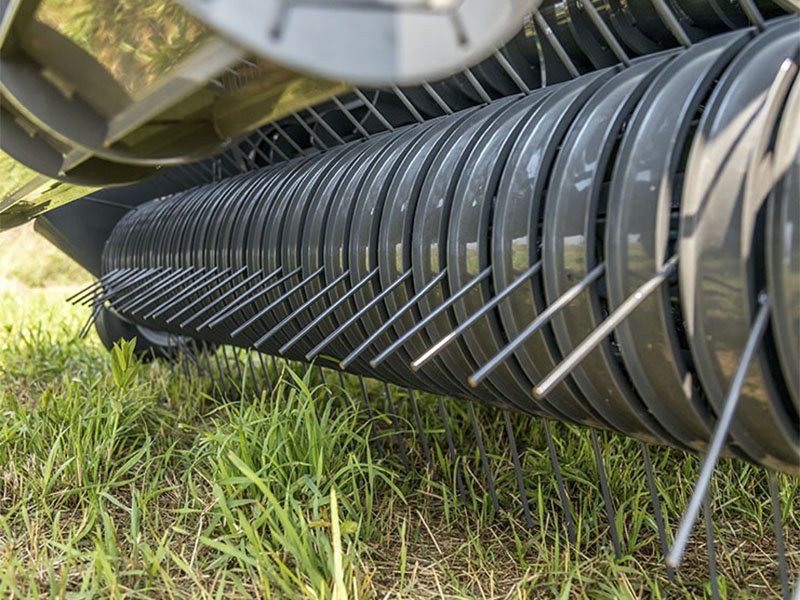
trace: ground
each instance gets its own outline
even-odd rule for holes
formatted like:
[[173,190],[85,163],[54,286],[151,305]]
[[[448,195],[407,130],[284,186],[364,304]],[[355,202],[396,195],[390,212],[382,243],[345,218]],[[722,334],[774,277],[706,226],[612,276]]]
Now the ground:
[[[276,389],[270,395],[262,378],[254,389],[246,367],[235,386],[205,376],[190,361],[178,366],[130,361],[123,346],[110,355],[93,335],[76,337],[89,311],[63,301],[89,279],[27,228],[0,235],[0,597],[263,598],[695,598],[709,594],[705,539],[698,525],[676,582],[670,583],[664,568],[638,441],[600,434],[622,541],[623,558],[614,559],[588,433],[555,423],[553,431],[577,527],[577,542],[569,545],[541,422],[517,416],[512,419],[531,509],[532,527],[523,518],[502,414],[476,406],[502,510],[492,509],[466,409],[454,400],[446,401],[466,489],[465,500],[459,498],[435,399],[421,394],[418,399],[433,458],[429,470],[411,427],[414,422],[405,391],[393,389],[412,469],[402,466],[400,441],[384,412],[383,386],[368,382],[375,418],[370,420],[361,402],[359,382],[347,378],[344,390],[331,372],[322,383],[318,370],[279,361],[269,369]],[[766,474],[761,469],[726,459],[715,476],[712,497],[722,591],[725,597],[778,598],[780,591]],[[662,448],[650,448],[669,532],[675,529],[697,473],[698,458]],[[797,503],[798,479],[778,477],[791,573],[800,569],[800,511]]]

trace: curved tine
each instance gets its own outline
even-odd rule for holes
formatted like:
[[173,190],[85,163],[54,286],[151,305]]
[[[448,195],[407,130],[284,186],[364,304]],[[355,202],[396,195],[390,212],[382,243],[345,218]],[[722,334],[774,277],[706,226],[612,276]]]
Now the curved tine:
[[429,473],[432,473],[433,469],[433,461],[428,437],[423,424],[417,400],[413,388],[407,388],[407,393],[412,410],[422,451]]
[[424,90],[434,101],[443,111],[444,113],[449,115],[454,113],[452,109],[431,86],[428,82],[423,82],[422,86]]
[[[657,526],[662,553],[665,558],[668,552],[669,548],[663,516],[661,504],[656,484],[654,469],[648,447],[645,442],[640,442],[646,477],[653,510],[654,519]],[[669,581],[675,581],[675,573],[674,569],[667,565],[666,570]]]
[[485,104],[491,103],[491,98],[483,86],[478,80],[472,72],[470,68],[466,68],[463,72],[470,84]]
[[408,98],[406,94],[398,87],[395,85],[390,88],[390,89],[398,98],[409,112],[410,115],[419,123],[424,122],[424,118],[422,116],[413,104]]
[[112,299],[117,303],[123,303],[128,300],[131,296],[138,292],[142,286],[148,284],[154,279],[161,276],[172,269],[165,267],[159,267],[142,274],[142,276],[124,286],[126,293],[119,295],[123,288],[114,289],[107,295],[98,299],[99,302],[111,301]]
[[[284,353],[302,339],[315,327],[324,319],[343,303],[360,289],[374,276],[380,271],[376,268],[332,304],[320,313],[306,326],[278,350],[282,355]],[[310,360],[307,354],[306,358]],[[407,274],[411,273],[410,269]]]
[[358,375],[358,377],[362,393],[362,399],[370,421],[369,428],[369,437],[375,446],[377,454],[380,460],[384,458],[384,454],[381,441],[374,433],[375,419],[375,414],[371,406],[369,396],[363,376]]
[[268,368],[263,358],[263,353],[257,352],[262,371],[264,374],[265,380],[267,384],[267,389],[270,396],[272,396],[274,389],[271,376],[270,376]]
[[371,114],[376,117],[386,130],[393,131],[396,129],[391,124],[366,96],[359,88],[355,87],[352,91],[364,105]]
[[604,264],[601,263],[593,269],[582,279],[553,302],[515,338],[502,349],[468,379],[469,385],[475,387],[510,356],[554,316],[594,282],[604,273]]
[[389,411],[389,417],[395,430],[395,437],[399,445],[401,461],[406,472],[409,473],[411,469],[406,446],[398,415],[388,383],[384,382],[384,389]]
[[717,600],[721,599],[718,579],[718,573],[716,557],[716,547],[712,516],[710,503],[709,494],[704,494],[702,505],[705,527],[708,565],[709,565],[709,575],[713,600]]
[[660,19],[670,31],[681,46],[688,49],[692,44],[691,40],[683,28],[673,12],[665,0],[651,0]]
[[755,26],[758,31],[763,31],[766,27],[763,15],[753,1],[754,0],[739,0],[739,4],[753,26]]
[[565,516],[569,541],[574,545],[577,541],[576,528],[572,513],[570,502],[563,479],[552,435],[550,428],[549,421],[545,419],[543,424],[547,442],[550,461],[555,475],[560,502]]
[[[137,312],[141,312],[145,307],[150,307],[156,301],[162,298],[181,286],[190,283],[190,287],[196,284],[198,280],[192,281],[194,279],[199,275],[201,280],[209,274],[202,268],[201,268],[189,273],[186,273],[185,277],[175,280],[172,285],[156,294],[151,296],[144,304],[139,305],[136,309]],[[211,270],[215,272],[217,269],[216,267]],[[167,301],[173,300],[170,297]],[[144,318],[149,318],[145,316]]]
[[733,378],[726,398],[723,404],[723,410],[718,420],[689,503],[684,513],[671,550],[667,558],[667,564],[674,568],[678,567],[682,559],[685,548],[702,504],[707,494],[708,487],[740,399],[747,371],[766,329],[769,318],[770,302],[766,294],[762,292],[759,298],[760,305],[742,355],[741,361]]
[[370,133],[362,126],[358,119],[355,118],[350,111],[341,101],[338,97],[333,96],[332,101],[348,120],[363,138],[368,139],[371,137]]
[[456,483],[458,494],[462,501],[466,501],[466,493],[460,466],[457,455],[450,426],[449,419],[443,400],[440,396],[438,399],[438,411],[443,424],[449,455],[456,479]]
[[501,67],[512,80],[522,93],[526,95],[530,93],[530,89],[513,66],[509,62],[505,56],[498,49],[492,55]]
[[410,269],[405,273],[372,299],[332,332],[316,346],[304,356],[307,360],[311,360],[318,355],[320,351],[328,345],[346,329],[358,320],[364,314],[400,285],[403,281],[411,275]]
[[118,299],[117,304],[118,310],[123,311],[131,311],[132,309],[140,307],[142,303],[147,304],[155,297],[159,297],[164,288],[168,290],[173,289],[172,284],[176,281],[181,281],[184,277],[193,275],[191,266],[179,269],[166,277],[154,285],[156,287],[148,289],[146,295],[128,299],[125,303]]
[[[235,296],[232,301],[223,306],[221,309],[214,313],[198,326],[194,328],[198,330],[213,321],[219,316],[226,317],[234,311],[242,300],[242,296],[251,298],[255,291],[264,283],[269,280],[281,271],[280,267],[265,277],[263,277],[240,296]],[[202,308],[192,316],[178,325],[182,328],[185,327],[194,320],[219,304],[233,296],[243,287],[262,274],[262,270],[258,270],[248,276]],[[230,312],[225,312],[232,307],[236,307]]]
[[327,150],[328,146],[321,140],[319,139],[317,135],[304,119],[296,112],[292,112],[292,116],[297,122],[306,132],[309,136],[310,141],[315,139],[319,143],[323,150]]
[[494,478],[488,461],[488,457],[485,448],[482,435],[474,411],[473,402],[469,401],[467,403],[468,412],[471,423],[473,434],[479,450],[479,454],[487,485],[495,512],[499,513],[500,509],[496,493]]
[[[377,356],[370,361],[370,366],[375,367],[397,350],[409,339],[465,295],[475,286],[491,274],[492,267],[490,265],[434,310],[416,324]],[[366,340],[343,361],[343,365],[347,364],[376,340],[387,327],[383,326]],[[406,308],[402,307],[401,312]]]
[[[238,270],[227,277],[193,301],[170,317],[166,319],[166,323],[172,323],[177,318],[189,310],[193,308],[198,304],[217,291],[222,287],[226,285],[242,274],[247,270],[247,267],[243,267]],[[260,271],[257,271],[255,275],[260,274]]]
[[622,556],[618,532],[616,524],[616,513],[608,482],[606,470],[599,443],[596,429],[590,429],[590,439],[597,466],[600,485],[612,543],[616,559],[620,560]]
[[619,61],[626,67],[630,66],[630,59],[624,49],[605,23],[597,10],[591,0],[581,0],[581,4],[595,27],[599,32]]
[[533,14],[534,20],[536,24],[542,31],[547,41],[551,46],[573,79],[579,76],[579,72],[573,62],[541,13],[537,9]]
[[[204,327],[213,327],[257,299],[259,294],[265,294],[296,275],[301,271],[302,267],[299,267],[268,285],[265,289],[259,290],[260,286],[280,272],[282,268],[277,269],[272,273],[254,285],[240,296],[236,298],[214,314],[209,317],[197,327],[198,330]],[[227,297],[231,295],[229,290]]]
[[429,360],[438,354],[451,343],[457,339],[482,317],[517,289],[531,277],[541,269],[542,261],[538,261],[516,279],[508,286],[477,311],[471,315],[449,334],[441,339],[410,364],[412,371],[416,372]]
[[515,477],[522,506],[524,518],[528,527],[533,529],[534,525],[530,511],[530,507],[521,464],[509,411],[503,410],[505,428],[509,443],[509,445],[515,472]]
[[[327,133],[333,137],[337,144],[342,145],[346,142],[344,140],[312,107],[308,107],[305,109],[312,117],[312,119],[316,121]],[[316,136],[317,138],[320,136]]]
[[217,272],[219,270],[215,267],[205,274],[206,275],[189,287],[181,292],[167,303],[153,311],[145,318],[153,318],[159,316],[182,301],[186,300],[190,296],[216,280],[230,273],[230,268]]
[[559,383],[626,318],[666,280],[678,265],[678,256],[674,254],[652,278],[643,284],[600,323],[596,329],[572,350],[533,390],[533,394],[538,398],[542,398]]
[[771,501],[773,520],[773,525],[776,543],[776,552],[778,560],[779,572],[782,594],[782,600],[789,600],[791,591],[789,586],[788,569],[786,554],[786,548],[783,530],[781,504],[779,489],[776,473],[772,470],[768,470],[768,479]]
[[311,281],[321,274],[324,270],[324,266],[322,266],[281,295],[274,301],[268,305],[249,319],[242,325],[233,330],[231,337],[238,335],[252,324],[291,296],[296,293]]
[[76,298],[71,302],[76,305],[84,305],[91,304],[97,295],[101,295],[104,293],[111,293],[115,285],[120,287],[129,283],[136,277],[142,273],[142,270],[137,268],[131,268],[129,269],[119,269],[116,275],[110,278],[102,277],[98,280],[99,289],[96,288],[88,290],[88,292],[81,294],[79,298]]
[[310,298],[271,329],[255,343],[255,346],[259,346],[274,335],[284,327],[340,283],[345,278],[350,274],[349,268],[324,287]]
[[253,392],[256,398],[260,399],[262,395],[262,391],[258,383],[256,374],[252,359],[252,352],[248,351],[246,352],[247,362],[252,381]]
[[83,301],[81,304],[86,305],[95,301],[104,302],[118,295],[124,291],[131,290],[135,285],[137,288],[143,279],[149,279],[153,276],[162,273],[167,267],[152,267],[142,270],[137,270],[136,274],[132,278],[103,294],[102,293],[98,299],[91,295],[87,301]]

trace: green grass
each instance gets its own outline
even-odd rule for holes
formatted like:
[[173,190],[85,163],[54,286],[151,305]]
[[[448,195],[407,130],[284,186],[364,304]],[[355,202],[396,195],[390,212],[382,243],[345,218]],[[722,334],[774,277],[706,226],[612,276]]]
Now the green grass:
[[[476,406],[503,510],[495,514],[488,496],[464,404],[446,400],[468,492],[465,502],[458,498],[435,398],[419,395],[423,423],[431,441],[434,469],[427,471],[411,425],[414,421],[404,390],[393,389],[413,469],[407,474],[400,463],[398,440],[386,416],[382,384],[367,382],[376,418],[368,419],[356,379],[348,379],[343,390],[331,372],[323,383],[317,370],[279,361],[271,372],[276,392],[257,396],[245,362],[238,392],[222,394],[219,376],[209,379],[192,365],[143,364],[126,360],[123,347],[112,357],[94,337],[75,339],[87,311],[63,303],[69,292],[45,278],[23,283],[8,276],[0,292],[0,597],[163,598],[461,598],[693,598],[708,595],[704,539],[698,526],[677,582],[670,585],[663,568],[638,443],[611,434],[601,436],[623,542],[623,559],[613,559],[588,433],[559,424],[553,427],[578,529],[578,544],[568,545],[541,424],[528,418],[513,418],[534,522],[532,530],[523,521],[502,415]],[[712,489],[722,586],[726,597],[776,597],[779,591],[766,480],[763,471],[726,459],[716,475]],[[674,531],[697,471],[698,460],[668,449],[651,449],[668,524]],[[793,574],[800,567],[798,480],[779,478]],[[56,254],[37,269],[62,274]]]

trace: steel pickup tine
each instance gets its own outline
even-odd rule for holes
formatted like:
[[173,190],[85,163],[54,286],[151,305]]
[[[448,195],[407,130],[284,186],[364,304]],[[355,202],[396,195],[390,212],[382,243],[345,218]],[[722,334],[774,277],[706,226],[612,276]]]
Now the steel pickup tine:
[[[642,454],[647,482],[652,505],[654,518],[657,526],[662,554],[666,558],[669,548],[661,504],[656,484],[655,475],[651,458],[647,444],[641,441],[640,446],[642,450]],[[675,577],[675,573],[674,569],[667,565],[666,568],[667,575],[670,581],[674,581]]]
[[[197,327],[198,330],[204,327],[213,327],[234,314],[258,298],[259,294],[265,294],[284,282],[289,280],[300,272],[301,267],[298,268],[283,276],[269,284],[266,288],[259,289],[261,285],[276,275],[282,269],[278,269],[254,285],[240,296],[209,317]],[[223,296],[230,297],[232,290]],[[223,299],[222,295],[219,300]],[[241,287],[237,284],[237,288]]]
[[477,321],[517,289],[531,277],[541,269],[542,261],[538,261],[528,269],[508,286],[477,311],[464,320],[457,328],[440,340],[419,357],[411,362],[411,369],[416,372],[429,360],[439,353],[464,333]]
[[[491,273],[491,267],[487,267],[425,317],[416,324],[377,356],[370,361],[370,365],[374,367],[378,365],[403,345],[407,340],[420,331],[429,323],[441,314],[461,298],[465,296],[473,287],[488,277]],[[347,360],[353,357],[371,345],[383,331],[382,327],[371,336],[349,356]],[[349,363],[343,361],[344,366]]]
[[606,469],[598,440],[598,436],[595,429],[590,429],[590,439],[597,466],[600,485],[610,533],[613,548],[617,560],[621,560],[622,556],[618,533],[616,525],[616,513],[608,482]]
[[[171,323],[186,312],[191,309],[224,286],[234,280],[246,271],[248,267],[243,267],[226,277],[204,293],[199,297],[166,319],[166,323]],[[253,276],[257,276],[262,271],[257,271]]]
[[462,501],[466,501],[466,492],[457,455],[449,422],[449,418],[443,401],[441,397],[438,398],[438,409],[441,420],[443,424],[451,466],[454,472],[458,494]]
[[[407,270],[404,274],[366,304],[332,332],[316,346],[304,356],[307,360],[311,360],[320,353],[322,349],[328,345],[346,329],[358,320],[364,314],[400,285],[404,279],[408,278],[411,274],[411,270]],[[346,299],[347,293],[341,299],[332,305],[326,313],[335,308],[338,304]],[[372,277],[372,273],[361,281],[363,282]],[[352,292],[356,292],[353,288]],[[378,272],[376,267],[375,272]]]
[[778,560],[779,574],[781,584],[782,596],[782,600],[789,600],[791,593],[784,535],[783,530],[781,504],[780,493],[776,474],[772,469],[767,470],[772,512],[774,533],[776,542],[776,552]]
[[552,303],[515,338],[472,375],[468,378],[468,382],[471,387],[475,387],[519,348],[528,339],[555,316],[559,312],[602,275],[605,267],[602,263],[594,268],[575,285],[563,294]]
[[[193,315],[179,324],[179,327],[183,328],[203,314],[223,301],[229,298],[254,279],[262,275],[262,271],[258,270],[245,278],[198,311]],[[261,279],[257,284],[253,285],[245,295],[257,288],[264,281],[270,279],[271,275]],[[229,307],[238,303],[242,299],[238,297],[222,309],[223,313]],[[198,330],[215,317],[219,312],[213,315],[194,329]]]
[[703,498],[702,507],[705,525],[706,542],[707,550],[707,557],[709,569],[709,576],[713,600],[718,600],[721,598],[718,579],[718,573],[716,557],[716,547],[713,523],[709,494],[705,493]]
[[[311,322],[300,330],[300,331],[278,350],[280,354],[284,354],[288,350],[307,335],[310,331],[360,289],[379,272],[379,268],[375,268],[365,277],[334,302],[317,315]],[[311,360],[307,354],[307,360]]]
[[426,463],[429,472],[432,472],[433,468],[433,461],[430,449],[429,440],[422,421],[417,400],[413,389],[407,388],[408,397],[411,405],[413,414],[424,459]]
[[[426,294],[446,276],[446,267],[427,284],[414,296],[382,325],[377,331],[368,338],[368,342],[384,332],[408,310],[412,307]],[[343,330],[354,322],[391,292],[400,282],[400,278],[384,290],[358,311],[339,328],[324,340],[324,345],[326,345]],[[312,356],[324,346],[321,344],[311,352]],[[401,278],[405,278],[410,271],[408,271]]]
[[267,386],[267,390],[270,396],[273,394],[274,389],[272,379],[269,372],[268,368],[263,358],[263,353],[257,352],[262,371],[264,375]]
[[101,277],[96,283],[97,285],[90,288],[72,300],[72,304],[77,305],[82,305],[91,304],[98,294],[102,294],[101,290],[106,290],[110,292],[112,286],[121,286],[127,283],[141,273],[141,269],[120,269],[114,275]]
[[232,331],[230,336],[234,337],[238,335],[252,324],[275,308],[294,294],[301,290],[304,286],[324,272],[324,265],[296,284],[263,309],[258,312],[243,324]]
[[573,349],[567,357],[558,365],[534,388],[533,393],[537,398],[542,398],[560,382],[626,318],[666,280],[678,265],[678,256],[674,255],[663,266],[656,275],[642,285],[613,311],[592,333]]
[[147,295],[130,297],[125,301],[118,298],[116,302],[118,310],[123,311],[129,311],[133,308],[140,306],[143,303],[147,303],[152,298],[154,293],[156,294],[165,288],[168,288],[176,280],[180,280],[186,276],[191,274],[191,268],[180,268],[165,277],[156,283],[154,288],[147,287]]
[[707,495],[707,491],[741,396],[741,393],[749,366],[757,350],[768,323],[770,306],[769,298],[762,292],[759,297],[759,307],[739,365],[734,376],[707,450],[689,504],[684,513],[671,550],[667,558],[667,564],[675,569],[679,566],[687,543],[702,504]]
[[500,50],[495,50],[493,56],[498,63],[509,76],[522,93],[529,94],[531,90],[530,89],[513,66],[512,66]]
[[534,525],[530,511],[530,507],[519,455],[509,410],[503,410],[505,428],[509,443],[509,446],[515,471],[515,475],[523,511],[523,515],[527,526],[532,529]]
[[739,4],[753,26],[760,31],[765,30],[765,23],[764,18],[758,7],[756,5],[752,0],[739,0]]
[[564,48],[541,13],[538,10],[533,13],[534,20],[539,29],[541,29],[547,41],[551,46],[562,63],[573,78],[578,77],[580,73]]
[[[159,268],[149,269],[138,277],[131,281],[122,288],[117,288],[106,295],[98,298],[98,302],[112,301],[116,302],[118,306],[137,293],[142,286],[149,283],[154,279],[161,276],[166,272],[172,271],[170,268],[160,267]],[[124,289],[126,293],[118,295]]]
[[[190,269],[183,278],[180,278],[167,288],[154,295],[149,296],[145,302],[137,306],[134,313],[133,307],[129,310],[134,314],[139,313],[146,307],[150,307],[157,300],[172,292],[177,288],[192,283],[196,276],[200,275],[201,280],[204,276],[204,269]],[[171,300],[172,298],[167,299]]]
[[377,455],[381,460],[385,456],[382,447],[381,440],[374,435],[375,415],[371,406],[369,396],[363,376],[359,375],[358,378],[362,393],[362,397],[365,409],[367,412],[370,423],[369,429],[370,433],[370,438],[375,446]]
[[479,452],[480,459],[485,476],[487,485],[494,510],[497,514],[500,510],[496,494],[494,479],[491,469],[480,429],[475,415],[473,403],[467,401],[467,408],[473,431],[473,435],[477,445]]
[[122,273],[120,269],[115,269],[110,272],[95,280],[93,282],[82,288],[77,292],[67,298],[66,301],[75,304],[83,297],[87,294],[91,295],[95,293],[96,289],[111,282]]
[[565,517],[569,541],[573,544],[577,543],[576,528],[572,513],[570,502],[567,494],[560,467],[549,422],[550,421],[544,420],[543,425],[548,446],[549,457],[557,483],[557,488],[560,500]]
[[685,48],[689,48],[692,44],[691,40],[673,12],[670,8],[665,0],[651,0],[658,15],[661,20],[670,31],[678,42]]
[[400,422],[396,408],[394,403],[391,391],[388,384],[384,382],[384,386],[385,396],[388,404],[389,412],[389,417],[395,430],[395,438],[399,445],[401,461],[407,474],[411,469],[406,445],[402,430],[400,426]]
[[595,27],[609,46],[611,50],[620,62],[626,67],[630,66],[630,59],[620,43],[613,34],[602,18],[591,0],[581,0],[581,4]]
[[142,270],[138,270],[134,272],[133,277],[120,284],[113,289],[109,290],[98,298],[90,296],[88,300],[84,300],[81,304],[85,305],[93,303],[95,301],[104,302],[116,296],[122,292],[130,289],[138,284],[144,279],[149,279],[154,275],[164,271],[167,267],[159,267],[157,268],[149,268]]
[[255,346],[259,346],[274,335],[289,323],[294,320],[297,316],[307,309],[331,290],[349,275],[349,268],[315,294],[271,329],[258,340],[255,342]]
[[226,269],[220,271],[215,267],[210,270],[202,277],[197,281],[183,290],[172,299],[166,303],[155,309],[146,317],[148,319],[157,317],[161,315],[165,312],[201,289],[209,285],[216,280],[229,274],[231,269]]

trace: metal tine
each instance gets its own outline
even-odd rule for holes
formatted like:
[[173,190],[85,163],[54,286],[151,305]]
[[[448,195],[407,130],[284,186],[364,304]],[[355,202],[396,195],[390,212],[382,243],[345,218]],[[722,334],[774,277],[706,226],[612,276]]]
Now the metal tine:
[[678,262],[678,255],[673,255],[652,278],[643,284],[602,321],[595,330],[575,347],[533,390],[533,394],[538,398],[542,398],[547,394],[559,383],[622,322],[670,276],[677,266]]
[[384,458],[384,454],[380,439],[376,438],[374,434],[375,415],[370,403],[369,396],[363,376],[358,375],[358,379],[361,387],[363,401],[370,421],[370,436],[375,446],[377,454],[380,460]]
[[[444,279],[444,275],[447,271],[447,267],[445,267],[414,296],[376,330],[354,350],[344,358],[340,364],[343,369],[359,356],[363,352],[368,348],[402,316],[407,311],[417,303],[423,296],[429,292],[440,282]],[[398,342],[404,342],[412,335],[418,331],[417,324],[411,329],[411,333],[407,332],[389,347],[394,351]],[[374,359],[370,361],[370,365],[374,367],[382,362],[385,356],[379,355],[380,360]],[[420,322],[424,325],[427,322],[424,320]]]
[[[198,330],[204,327],[213,327],[257,299],[259,294],[265,294],[295,276],[301,271],[302,267],[299,267],[269,284],[266,288],[259,290],[260,286],[271,279],[282,271],[282,267],[274,271],[254,285],[248,290],[223,307],[223,308],[213,314],[197,327]],[[241,289],[243,282],[224,294],[214,304],[233,295],[235,289]]]
[[[143,296],[131,293],[127,294],[125,298],[116,298],[116,308],[121,311],[127,311],[131,308],[139,306],[141,302],[150,300],[153,296],[153,294],[169,286],[176,280],[192,275],[191,268],[186,267],[180,268],[166,276],[160,281],[154,284],[155,288],[148,288],[147,293]],[[143,290],[141,285],[136,288],[137,293]]]
[[263,358],[263,353],[257,352],[261,366],[262,370],[264,374],[268,392],[271,397],[275,389],[274,388],[273,383],[266,364]]
[[406,445],[403,433],[398,415],[388,383],[384,382],[384,387],[385,395],[388,405],[390,419],[395,430],[395,437],[399,445],[401,461],[406,472],[409,473],[411,469]]
[[739,4],[751,23],[755,26],[758,31],[763,31],[766,27],[763,15],[753,1],[754,0],[739,0]]
[[[288,342],[278,349],[279,353],[283,354],[287,351],[299,341],[305,337],[307,333],[315,327],[349,298],[353,295],[371,280],[379,271],[377,267],[333,303],[326,308],[315,317],[309,324],[304,327],[293,337]],[[406,272],[405,276],[410,275],[411,271]],[[306,360],[311,360],[307,354]]]
[[680,45],[686,48],[690,47],[692,43],[688,35],[665,0],[651,0],[652,3],[660,19],[673,35]]
[[543,421],[544,429],[548,446],[549,456],[556,480],[558,493],[566,521],[569,541],[573,544],[577,544],[576,528],[572,513],[570,502],[563,479],[548,419]]
[[305,156],[306,152],[289,136],[277,122],[273,122],[271,126],[278,134],[286,140],[299,155]]
[[441,97],[432,87],[428,82],[423,82],[422,86],[424,90],[434,101],[443,111],[446,114],[453,114],[453,110]]
[[232,353],[232,360],[236,366],[236,370],[238,374],[238,382],[240,382],[241,386],[237,385],[237,389],[240,398],[244,397],[245,387],[245,380],[244,373],[239,357],[240,355],[239,348],[231,345]]
[[319,137],[301,116],[297,112],[293,112],[292,116],[309,135],[311,139],[316,139],[318,143],[319,143],[323,150],[327,150],[328,147]]
[[466,68],[463,73],[466,77],[473,88],[476,91],[483,101],[483,102],[487,104],[491,102],[491,98],[483,86],[475,76],[472,72],[470,68]]
[[515,477],[525,520],[528,527],[533,529],[534,525],[532,517],[520,459],[518,452],[517,446],[510,415],[509,410],[503,410],[504,422],[515,472]]
[[[208,290],[199,297],[177,312],[166,319],[166,323],[171,323],[180,316],[193,308],[212,294],[231,282],[248,270],[246,266],[241,268],[224,279]],[[259,275],[261,272],[260,270],[250,276],[251,278]],[[186,322],[180,326],[183,327]]]
[[260,399],[262,394],[262,391],[258,383],[255,370],[253,365],[252,358],[252,352],[246,351],[247,362],[249,370],[252,380],[252,385],[255,398]]
[[516,70],[502,53],[500,50],[495,50],[493,56],[498,63],[517,86],[521,92],[527,95],[531,92],[530,88],[524,81]]
[[269,135],[266,134],[260,130],[257,130],[257,133],[260,138],[261,139],[268,144],[273,151],[280,156],[282,160],[287,161],[291,158],[285,153],[271,140]]
[[151,312],[146,318],[154,318],[161,315],[180,302],[185,300],[197,291],[210,284],[221,277],[225,277],[230,272],[230,268],[218,272],[216,267],[209,271],[206,275],[192,285],[188,287],[167,303]]
[[[324,266],[322,266],[281,295],[274,301],[258,312],[243,324],[232,331],[231,336],[238,335],[252,324],[275,308],[294,294],[301,290],[304,286],[324,272]],[[261,345],[257,342],[256,346]]]
[[359,88],[353,88],[353,92],[366,107],[369,112],[375,116],[388,131],[393,131],[396,129],[390,123]]
[[613,34],[595,7],[591,0],[581,0],[582,5],[589,17],[595,27],[609,46],[611,50],[620,62],[626,67],[630,67],[630,59],[625,51],[617,39]]
[[259,346],[274,335],[317,301],[331,290],[349,275],[351,270],[347,269],[296,309],[272,328],[255,343],[255,346]]
[[519,334],[497,353],[476,372],[468,378],[468,382],[471,387],[475,387],[510,356],[532,336],[555,316],[559,312],[602,275],[605,268],[603,262],[593,269],[577,283],[553,302]]
[[408,399],[411,406],[417,430],[417,433],[425,462],[429,473],[432,473],[433,469],[433,461],[430,449],[429,440],[422,421],[417,400],[413,389],[407,388]]
[[[400,348],[407,340],[420,331],[429,323],[436,318],[468,293],[473,287],[488,277],[493,267],[489,266],[468,282],[460,289],[422,319],[374,358],[370,362],[371,367],[375,367]],[[345,365],[373,343],[387,327],[384,326],[374,333],[345,359],[341,362]],[[405,305],[394,317],[398,317],[406,308]],[[415,302],[421,297],[420,293],[411,300]]]
[[416,372],[429,360],[438,354],[451,343],[457,339],[482,317],[518,288],[541,269],[542,261],[538,261],[516,279],[508,286],[494,297],[486,304],[466,319],[453,331],[441,339],[424,353],[410,364],[412,371]]
[[782,600],[789,600],[791,593],[789,582],[788,566],[787,562],[786,551],[782,520],[781,502],[776,472],[767,469],[773,519],[773,525],[776,544],[776,552],[778,560],[779,574],[781,584],[782,596]]
[[[259,286],[273,277],[280,270],[280,268],[275,271],[254,284],[245,292],[234,299],[195,328],[197,330],[212,322],[217,316],[226,317],[238,308],[243,296],[251,300]],[[185,327],[200,316],[235,294],[243,287],[262,274],[262,270],[258,270],[241,281],[222,294],[216,299],[203,307],[196,313],[179,324],[181,328]],[[231,306],[235,308],[230,312],[226,312]]]
[[101,303],[96,304],[87,320],[79,331],[78,336],[79,339],[84,339],[88,334],[93,324],[96,320],[104,304]]
[[110,272],[97,279],[92,283],[86,286],[74,294],[68,297],[65,302],[76,304],[87,295],[93,295],[97,290],[99,288],[109,284],[117,278],[122,276],[127,270],[119,269],[115,269]]
[[438,411],[443,424],[451,465],[455,473],[457,490],[462,501],[466,501],[466,493],[460,466],[457,455],[450,426],[449,419],[443,400],[440,396],[438,399]]
[[616,525],[616,514],[609,486],[604,462],[599,445],[597,433],[595,429],[590,429],[590,435],[591,443],[595,457],[607,520],[609,525],[611,541],[617,561],[622,558],[619,537]]
[[[364,314],[379,303],[385,297],[391,293],[406,279],[411,276],[412,271],[410,269],[374,297],[332,332],[316,346],[304,356],[307,360],[311,360],[318,355],[320,351],[328,345],[346,329],[358,320]],[[331,311],[339,302],[329,307],[327,312]],[[363,281],[372,277],[372,273]],[[343,296],[340,301],[347,299]],[[376,267],[374,272],[378,272]]]
[[[208,376],[211,381],[212,386],[212,390],[217,386],[216,382],[216,378],[214,377],[212,365],[209,356],[209,352],[207,343],[204,340],[199,342],[200,351],[199,355],[201,359],[205,361],[205,367],[206,367]],[[198,344],[198,340],[194,340],[194,344]]]
[[468,401],[467,406],[468,412],[472,427],[474,437],[478,447],[480,459],[485,476],[487,485],[495,512],[499,513],[500,509],[496,494],[494,479],[488,459],[483,440],[475,414],[472,401]]
[[223,399],[225,396],[225,372],[223,371],[222,364],[219,358],[219,348],[215,347],[213,354],[217,366],[217,370],[219,377],[220,381],[218,389],[221,396]]
[[710,482],[737,408],[748,369],[768,324],[770,305],[769,297],[763,291],[759,297],[759,307],[739,365],[733,378],[727,395],[723,403],[723,409],[719,417],[701,467],[689,504],[684,513],[671,550],[667,558],[667,565],[677,568],[681,561],[690,535],[707,492]]
[[[190,282],[198,275],[203,276],[206,269],[190,267],[185,277],[179,277],[167,288],[161,291],[156,294],[150,295],[146,298],[143,304],[139,303],[135,303],[135,311],[133,306],[127,309],[133,314],[140,312],[146,307],[150,306],[157,300],[168,294],[177,288]],[[212,270],[216,271],[216,267]]]
[[96,300],[103,302],[119,294],[124,291],[129,290],[134,286],[141,283],[143,279],[148,280],[154,276],[163,272],[168,267],[153,267],[137,271],[133,278],[128,280],[124,283],[122,283],[101,295],[99,299],[94,296],[90,296],[87,302],[85,299],[81,304],[84,305],[90,304]]
[[90,298],[88,302],[84,302],[85,305],[94,302],[104,303],[113,299],[119,307],[124,302],[137,293],[143,286],[148,284],[158,277],[169,271],[169,268],[162,267],[149,270],[125,285],[109,291],[109,292],[94,299]]
[[[669,548],[660,499],[656,484],[654,470],[648,447],[646,443],[640,442],[646,477],[648,485],[654,517],[657,527],[663,556],[666,558]],[[675,581],[675,572],[673,568],[666,564],[666,571],[670,581]]]
[[185,350],[178,339],[173,334],[169,333],[167,335],[167,341],[168,345],[176,345],[179,353],[178,362],[183,372],[184,377],[187,382],[191,380],[191,373],[187,363]]
[[716,556],[716,547],[712,516],[710,503],[709,494],[705,494],[703,498],[702,507],[705,526],[708,566],[709,564],[709,575],[713,600],[718,600],[721,598],[719,586]]
[[348,108],[344,105],[338,97],[333,97],[332,101],[339,109],[351,123],[355,128],[363,137],[368,139],[371,137],[369,133],[361,124],[352,114]]
[[421,123],[425,120],[404,92],[400,88],[395,85],[391,87],[391,91],[396,95],[406,108],[414,119],[419,123]]
[[564,48],[553,32],[543,15],[538,10],[533,13],[534,20],[536,24],[542,31],[547,41],[551,46],[567,70],[573,78],[578,77],[580,73]]
[[327,385],[327,381],[324,369],[321,365],[317,365],[318,374],[320,375],[321,385],[325,388],[325,392],[328,400],[330,403],[333,399],[333,395],[331,391]]
[[[311,106],[305,109],[312,117],[323,129],[336,140],[338,144],[342,145],[346,142],[344,140]],[[320,136],[316,136],[317,138]]]

